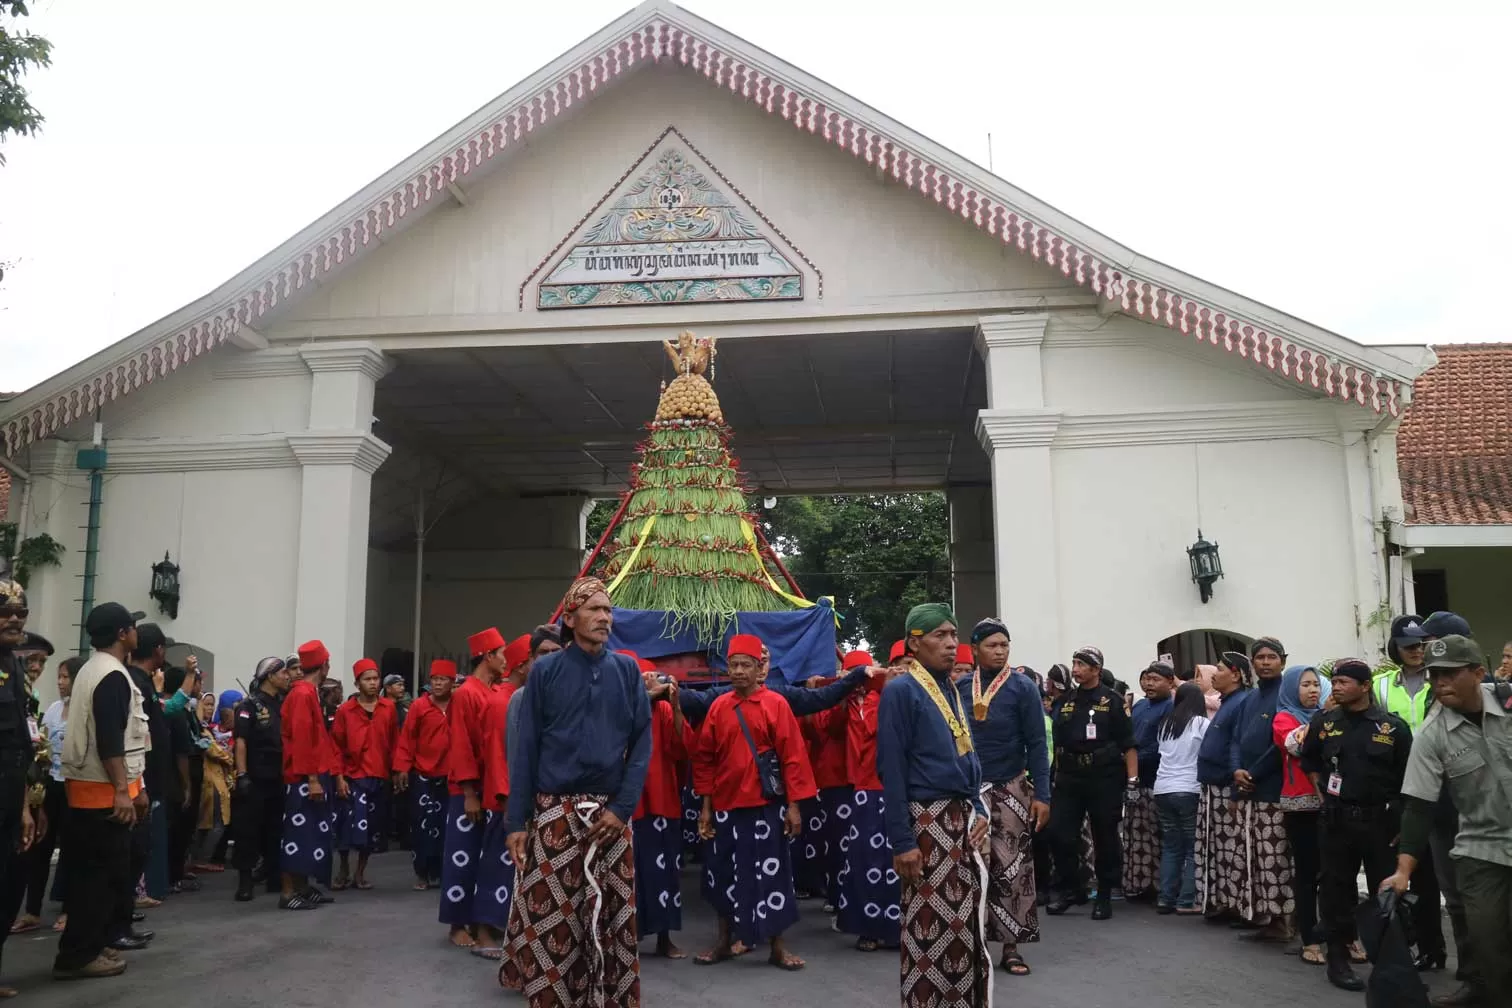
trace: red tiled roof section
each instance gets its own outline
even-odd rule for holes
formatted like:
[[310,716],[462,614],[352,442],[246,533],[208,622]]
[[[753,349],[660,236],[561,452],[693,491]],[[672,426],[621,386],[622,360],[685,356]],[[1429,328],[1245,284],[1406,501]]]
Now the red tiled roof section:
[[1414,383],[1413,399],[1400,424],[1398,434],[1398,465],[1409,525],[1483,525],[1512,524],[1512,343],[1446,345],[1433,347],[1440,361]]

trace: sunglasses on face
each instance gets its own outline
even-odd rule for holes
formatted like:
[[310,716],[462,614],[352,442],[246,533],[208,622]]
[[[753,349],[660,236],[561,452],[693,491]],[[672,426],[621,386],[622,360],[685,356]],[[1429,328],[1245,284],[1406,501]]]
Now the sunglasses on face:
[[24,619],[29,616],[29,608],[17,607],[0,607],[0,619],[4,619],[15,618]]

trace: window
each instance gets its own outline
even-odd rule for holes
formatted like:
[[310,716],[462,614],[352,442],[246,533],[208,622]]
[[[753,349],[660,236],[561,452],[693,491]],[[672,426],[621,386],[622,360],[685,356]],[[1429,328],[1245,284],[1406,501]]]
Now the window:
[[1418,613],[1425,616],[1434,612],[1450,610],[1446,573],[1442,568],[1435,570],[1413,570],[1413,579],[1415,600]]

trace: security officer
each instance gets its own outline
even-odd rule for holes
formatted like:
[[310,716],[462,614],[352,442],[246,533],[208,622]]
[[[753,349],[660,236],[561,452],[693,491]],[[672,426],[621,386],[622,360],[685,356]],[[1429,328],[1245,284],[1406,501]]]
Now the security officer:
[[254,873],[260,857],[268,893],[279,893],[280,879],[278,869],[283,815],[282,742],[280,713],[282,698],[290,684],[290,673],[283,658],[271,657],[259,661],[248,696],[237,705],[234,723],[236,781],[232,801],[232,827],[235,832],[234,865],[240,876],[234,899],[241,902],[253,900]]
[[1464,896],[1468,943],[1480,968],[1460,991],[1434,999],[1434,1005],[1500,1006],[1512,1004],[1512,968],[1504,951],[1507,923],[1512,914],[1512,686],[1482,683],[1486,666],[1479,646],[1467,636],[1454,634],[1429,642],[1426,663],[1439,709],[1426,720],[1414,746],[1403,787],[1406,800],[1396,872],[1380,886],[1402,892],[1428,848],[1442,781],[1448,779],[1448,791],[1458,811],[1458,829],[1451,855]]
[[1357,898],[1356,880],[1362,864],[1372,892],[1393,870],[1392,838],[1396,835],[1402,784],[1411,747],[1411,731],[1401,718],[1384,710],[1374,701],[1371,667],[1362,660],[1350,658],[1335,662],[1332,675],[1334,708],[1315,715],[1301,751],[1301,764],[1323,797],[1321,820],[1321,873],[1319,891],[1322,922],[1326,930],[1328,979],[1343,990],[1360,991],[1365,987],[1350,965],[1348,946],[1357,938],[1353,913]]
[[[32,735],[28,727],[27,701],[29,696],[22,659],[16,653],[25,639],[25,625],[29,610],[24,588],[12,578],[8,561],[0,553],[0,916],[5,923],[14,920],[23,898],[27,875],[22,855],[36,838],[37,825],[28,802],[28,770],[34,759]],[[0,997],[14,997],[14,988],[0,987]],[[9,922],[0,933],[0,948],[10,930]]]
[[1137,750],[1131,722],[1119,693],[1102,684],[1103,656],[1098,648],[1084,647],[1074,652],[1071,672],[1077,688],[1059,697],[1053,710],[1054,778],[1050,827],[1055,858],[1057,898],[1045,909],[1055,916],[1086,900],[1078,883],[1080,867],[1080,830],[1084,818],[1090,818],[1098,893],[1091,916],[1095,921],[1111,918],[1111,892],[1121,885],[1122,854],[1118,828],[1126,792],[1138,792]]

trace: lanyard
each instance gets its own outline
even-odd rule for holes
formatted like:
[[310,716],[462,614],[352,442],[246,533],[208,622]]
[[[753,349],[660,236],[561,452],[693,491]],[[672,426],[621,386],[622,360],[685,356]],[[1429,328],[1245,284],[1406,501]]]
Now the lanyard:
[[991,683],[985,695],[981,691],[980,669],[974,669],[972,675],[973,715],[978,722],[986,719],[989,707],[996,694],[1001,688],[1013,671],[1012,667],[1005,664],[1003,668]]

